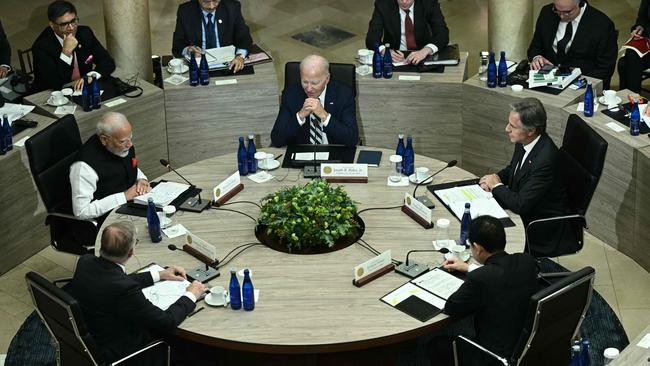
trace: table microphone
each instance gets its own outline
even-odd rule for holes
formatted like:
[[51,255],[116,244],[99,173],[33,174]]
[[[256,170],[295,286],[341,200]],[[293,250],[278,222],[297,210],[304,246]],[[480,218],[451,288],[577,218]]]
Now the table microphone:
[[183,176],[174,169],[166,159],[160,159],[160,164],[172,171],[185,181],[188,184],[193,188],[197,190],[198,199],[191,198],[186,201],[179,206],[180,210],[195,212],[200,213],[212,204],[211,200],[203,201],[200,194],[201,190],[191,183]]
[[414,278],[428,271],[428,265],[413,261],[409,261],[409,254],[417,252],[438,252],[443,254],[450,253],[449,249],[445,248],[442,248],[438,250],[434,249],[424,250],[412,250],[407,253],[406,260],[395,268],[395,271],[406,276],[410,278]]
[[169,250],[174,251],[176,250],[185,251],[181,248],[180,248],[173,244],[169,244],[168,247]]
[[433,209],[436,206],[429,199],[427,196],[423,196],[417,197],[415,195],[418,189],[421,185],[425,185],[425,182],[432,178],[441,172],[446,169],[454,166],[457,164],[457,160],[450,160],[446,166],[440,169],[426,178],[420,182],[416,184],[412,196],[429,208]]

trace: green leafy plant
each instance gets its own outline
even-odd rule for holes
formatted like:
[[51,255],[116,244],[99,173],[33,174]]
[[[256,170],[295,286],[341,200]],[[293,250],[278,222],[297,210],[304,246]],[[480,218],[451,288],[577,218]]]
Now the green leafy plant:
[[263,198],[261,214],[258,220],[259,224],[266,225],[266,232],[270,237],[274,237],[286,244],[290,251],[304,249],[310,247],[334,246],[338,238],[349,235],[360,227],[354,218],[358,210],[343,188],[339,187],[333,187],[325,181],[316,179],[303,186],[286,187]]

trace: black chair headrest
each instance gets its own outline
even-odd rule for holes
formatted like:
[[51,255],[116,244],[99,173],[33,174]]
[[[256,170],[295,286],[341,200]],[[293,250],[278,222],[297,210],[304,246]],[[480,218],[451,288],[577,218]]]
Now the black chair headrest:
[[[355,96],[357,95],[356,82],[356,70],[354,65],[341,63],[330,63],[330,79],[346,86],[350,88]],[[288,86],[300,84],[300,62],[294,62],[287,62],[285,65],[285,82],[284,89]]]

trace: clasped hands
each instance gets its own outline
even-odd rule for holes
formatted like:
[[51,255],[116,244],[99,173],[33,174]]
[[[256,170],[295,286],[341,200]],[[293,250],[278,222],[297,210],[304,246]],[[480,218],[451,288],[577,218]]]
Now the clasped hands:
[[138,179],[135,184],[126,191],[124,193],[127,201],[132,200],[136,197],[147,193],[152,190],[148,181],[144,179]]
[[[187,280],[187,275],[185,269],[179,266],[172,265],[164,270],[159,272],[160,280],[180,281]],[[195,279],[186,289],[186,291],[190,292],[198,299],[202,297],[205,293],[207,289],[204,284],[196,280]]]
[[298,114],[301,120],[305,120],[305,118],[311,114],[313,114],[318,117],[321,121],[325,121],[328,116],[328,112],[324,109],[320,102],[319,98],[307,98],[304,102],[302,107]]
[[401,51],[397,50],[391,49],[391,55],[393,62],[404,63],[416,65],[423,61],[427,56],[432,55],[433,51],[430,47],[425,47],[420,50],[416,51],[412,51],[409,55],[405,57]]
[[499,176],[496,174],[490,174],[484,176],[480,178],[479,183],[480,187],[487,192],[491,192],[492,190],[497,184],[502,183]]

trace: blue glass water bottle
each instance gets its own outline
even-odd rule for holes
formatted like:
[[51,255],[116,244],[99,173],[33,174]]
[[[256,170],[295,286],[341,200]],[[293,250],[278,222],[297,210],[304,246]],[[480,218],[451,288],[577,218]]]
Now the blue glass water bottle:
[[91,81],[92,101],[92,109],[100,109],[101,107],[101,90],[98,79],[94,78],[93,79],[92,83]]
[[236,310],[241,309],[242,303],[240,286],[237,277],[235,268],[230,270],[231,275],[229,287],[230,305],[231,309]]
[[383,69],[383,59],[381,53],[380,54],[379,43],[375,44],[375,48],[373,56],[373,78],[380,78],[382,77]]
[[404,135],[405,134],[398,134],[398,143],[396,149],[396,155],[398,155],[404,157],[405,152]]
[[254,141],[254,134],[248,135],[247,159],[248,169],[249,173],[256,173],[257,169],[257,159],[255,159],[256,147]]
[[584,115],[585,117],[589,117],[593,116],[594,110],[594,97],[593,88],[591,82],[588,82],[584,97]]
[[404,154],[403,163],[403,172],[407,177],[414,174],[414,151],[412,141],[412,137],[409,136],[407,139],[407,143]]
[[160,221],[156,211],[156,207],[152,197],[148,198],[147,216],[147,220],[148,230],[150,238],[153,243],[159,243],[162,239]]
[[469,232],[469,226],[471,219],[470,207],[470,203],[468,201],[465,205],[464,212],[461,220],[460,237],[460,245],[466,245],[466,242],[468,238]]
[[382,74],[384,78],[388,79],[392,78],[393,74],[393,69],[392,58],[390,50],[390,45],[387,43],[385,46],[383,62],[383,70]]
[[487,86],[490,88],[495,88],[497,85],[497,70],[495,60],[495,56],[494,52],[490,52],[489,57],[489,61],[487,71],[487,76],[488,78],[487,82]]
[[205,50],[201,50],[201,59],[199,69],[199,74],[200,84],[203,85],[208,85],[209,83],[210,76],[209,75],[209,71],[206,54],[205,55]]
[[5,135],[5,131],[4,124],[3,120],[0,120],[0,123],[3,125],[0,125],[0,155],[5,155],[7,151]]
[[500,54],[500,59],[498,67],[498,86],[501,87],[506,87],[507,85],[507,71],[508,69],[506,61],[505,51],[501,51]]
[[633,136],[638,136],[640,133],[640,120],[641,118],[637,100],[635,100],[634,103],[633,108],[630,115],[630,134]]
[[580,363],[580,347],[579,345],[575,345],[573,346],[572,347],[571,356],[571,360],[569,366],[581,366]]
[[254,288],[252,282],[250,278],[249,270],[245,268],[244,273],[244,279],[242,285],[242,297],[244,310],[249,311],[253,310],[255,306],[254,295]]
[[88,77],[84,76],[83,80],[82,95],[82,105],[83,111],[88,112],[92,110],[92,91],[88,81]]
[[190,78],[189,83],[190,86],[198,86],[199,84],[199,68],[196,61],[194,52],[191,52],[190,56],[189,69],[189,74]]
[[3,114],[3,122],[2,126],[4,138],[4,146],[7,152],[13,149],[13,133],[9,119],[7,114]]
[[242,176],[244,176],[248,174],[248,155],[245,146],[244,141],[244,137],[239,137],[239,145],[237,154],[237,158],[239,174]]
[[590,342],[588,339],[584,339],[581,341],[580,362],[580,366],[590,366],[590,356],[589,354]]

